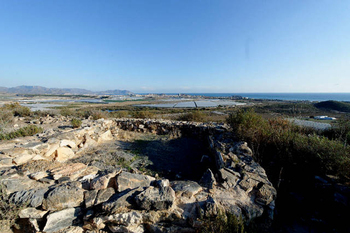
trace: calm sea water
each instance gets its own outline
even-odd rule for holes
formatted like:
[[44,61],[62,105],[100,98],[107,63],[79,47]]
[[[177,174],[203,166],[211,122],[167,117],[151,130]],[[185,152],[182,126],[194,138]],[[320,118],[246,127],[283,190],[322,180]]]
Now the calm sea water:
[[[180,93],[182,94],[186,94],[196,96],[201,96],[220,97],[241,96],[250,98],[259,99],[266,99],[287,100],[295,100],[302,101],[300,100],[315,101],[324,101],[329,100],[346,101],[350,101],[350,93]],[[176,95],[176,93],[166,93],[169,94]]]

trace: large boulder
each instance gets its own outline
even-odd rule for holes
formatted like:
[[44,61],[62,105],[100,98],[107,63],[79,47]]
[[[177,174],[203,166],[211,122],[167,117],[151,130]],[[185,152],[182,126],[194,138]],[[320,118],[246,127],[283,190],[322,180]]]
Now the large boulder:
[[47,221],[45,227],[44,226],[43,232],[56,232],[67,227],[72,225],[75,219],[80,215],[81,215],[81,209],[79,208],[69,208],[56,212],[52,213],[47,216]]
[[147,187],[151,185],[151,182],[155,180],[155,178],[150,176],[138,174],[135,174],[127,172],[122,172],[122,173],[118,175],[116,179],[118,193],[128,189],[133,189],[139,187]]
[[67,208],[80,206],[82,203],[84,199],[84,191],[80,182],[69,182],[54,188],[54,189],[49,192],[46,198],[45,198],[43,202],[43,206],[42,206],[44,210],[61,210]]
[[170,187],[168,186],[160,188],[159,188],[151,186],[144,191],[137,195],[135,199],[137,204],[139,208],[147,210],[165,210],[171,208],[175,200],[175,194],[174,190]]

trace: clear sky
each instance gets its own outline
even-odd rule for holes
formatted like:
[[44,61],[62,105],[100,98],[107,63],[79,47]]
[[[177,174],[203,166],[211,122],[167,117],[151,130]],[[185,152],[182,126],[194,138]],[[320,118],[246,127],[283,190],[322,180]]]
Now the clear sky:
[[346,0],[219,0],[104,0],[84,1],[74,0],[32,0],[28,1],[0,0],[0,86],[11,87],[21,85],[35,85],[64,88],[75,87],[93,90],[124,89],[136,92],[227,92],[231,93],[254,92],[350,92],[350,1]]

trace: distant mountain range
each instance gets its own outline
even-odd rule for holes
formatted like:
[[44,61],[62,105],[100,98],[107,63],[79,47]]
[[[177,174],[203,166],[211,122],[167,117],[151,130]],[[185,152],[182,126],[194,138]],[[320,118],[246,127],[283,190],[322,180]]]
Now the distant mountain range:
[[86,94],[95,95],[125,95],[132,94],[134,93],[126,90],[117,90],[98,91],[96,92],[84,89],[74,88],[48,88],[40,86],[26,86],[21,86],[13,87],[9,88],[5,87],[0,87],[0,93],[4,93],[25,94],[40,94],[61,95],[82,95]]

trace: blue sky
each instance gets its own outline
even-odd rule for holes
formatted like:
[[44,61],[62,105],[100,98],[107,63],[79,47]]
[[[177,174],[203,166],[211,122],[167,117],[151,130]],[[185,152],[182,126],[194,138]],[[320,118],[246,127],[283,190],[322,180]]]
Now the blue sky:
[[0,86],[35,85],[64,88],[73,87],[94,90],[125,89],[137,92],[225,92],[231,93],[254,92],[350,92],[350,1],[342,0],[271,0],[241,1],[173,0],[81,1],[35,1],[0,0]]

